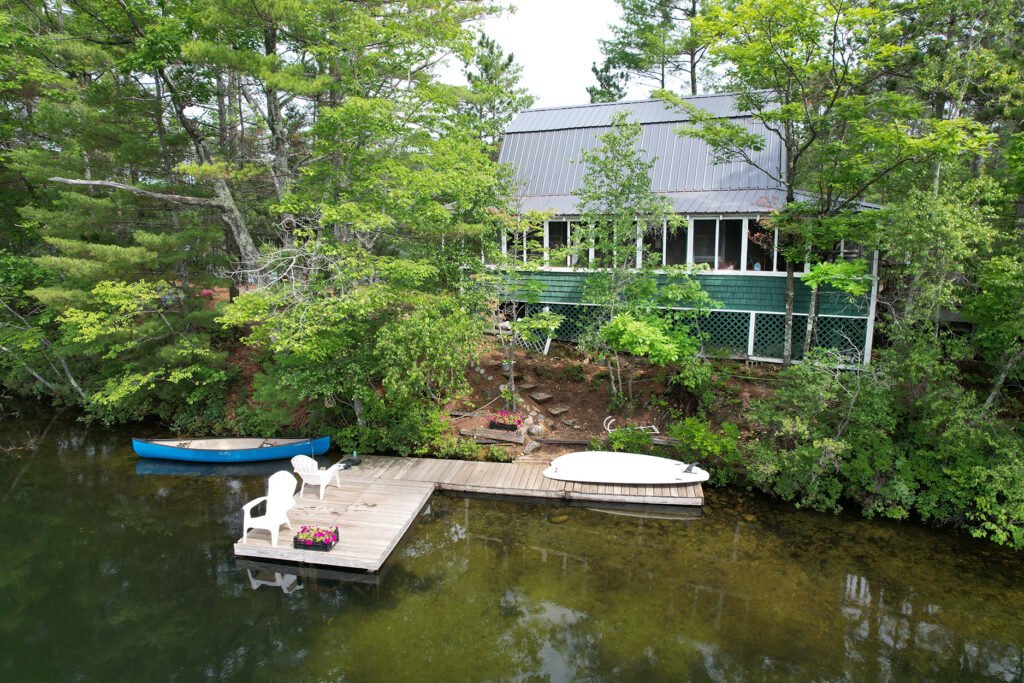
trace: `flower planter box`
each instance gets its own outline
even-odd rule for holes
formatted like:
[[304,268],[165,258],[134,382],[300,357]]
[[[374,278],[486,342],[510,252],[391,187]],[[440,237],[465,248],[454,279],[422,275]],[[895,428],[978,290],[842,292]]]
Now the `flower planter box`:
[[[330,551],[337,543],[339,536],[339,532],[337,527],[331,529],[320,527],[302,527],[299,532],[293,538],[293,547],[297,549],[326,552]],[[318,539],[310,539],[308,540],[300,538],[301,534],[307,530],[318,530],[332,532],[335,540],[331,541]]]
[[518,426],[514,424],[508,424],[496,422],[492,420],[488,424],[488,428],[493,429],[513,432],[518,430]]

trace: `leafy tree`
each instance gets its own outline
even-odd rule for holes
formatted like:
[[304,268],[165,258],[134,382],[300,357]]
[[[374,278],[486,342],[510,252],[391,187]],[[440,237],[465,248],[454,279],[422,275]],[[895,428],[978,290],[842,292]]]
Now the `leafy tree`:
[[585,300],[597,306],[598,318],[583,340],[584,347],[610,362],[609,382],[614,402],[632,403],[634,367],[628,356],[645,357],[655,364],[699,365],[700,339],[689,323],[709,308],[711,300],[685,267],[668,267],[663,274],[656,274],[642,254],[644,235],[668,225],[674,230],[680,224],[666,198],[651,191],[650,170],[655,161],[646,161],[637,153],[642,127],[628,121],[626,113],[614,115],[611,130],[600,137],[601,146],[583,153],[580,162],[587,165],[580,189],[576,191],[580,213],[579,229],[567,252],[577,257],[577,267],[587,264],[588,249],[594,248],[596,271],[588,277],[584,290]]
[[1024,309],[1024,259],[1021,255],[999,255],[985,262],[982,266],[977,282],[978,291],[968,299],[964,310],[967,317],[975,325],[977,346],[994,371],[994,379],[990,390],[984,402],[983,410],[988,411],[995,402],[1008,378],[1019,377],[1024,359],[1024,317],[1020,314]]
[[[4,244],[31,252],[47,276],[24,280],[32,299],[14,304],[2,320],[18,343],[4,356],[5,378],[31,378],[47,394],[87,397],[116,372],[117,357],[95,359],[92,347],[64,333],[68,323],[57,322],[64,312],[99,313],[109,306],[95,294],[100,282],[171,287],[177,303],[161,311],[176,331],[222,338],[204,291],[224,285],[230,275],[237,285],[275,277],[255,250],[259,243],[272,255],[309,229],[327,239],[384,254],[401,255],[435,269],[438,291],[457,291],[482,237],[482,218],[502,181],[485,145],[473,134],[475,122],[455,115],[461,102],[434,80],[432,68],[442,53],[470,54],[474,36],[466,24],[493,9],[479,2],[430,2],[398,7],[372,2],[267,3],[213,2],[128,5],[105,1],[88,5],[28,6],[12,10],[10,43],[21,51],[4,61],[3,121],[6,144],[2,172],[15,174],[27,192],[4,196],[19,206],[16,218],[3,218]],[[156,414],[168,415],[158,397],[152,405]],[[303,271],[297,277],[316,281],[320,273]],[[143,328],[148,312],[130,323]]]
[[103,281],[92,290],[90,309],[67,308],[58,319],[65,342],[78,355],[86,357],[101,368],[101,372],[92,374],[86,388],[86,409],[107,424],[155,415],[167,421],[185,425],[219,423],[230,372],[226,365],[226,354],[212,348],[210,335],[190,329],[190,321],[207,315],[203,310],[191,315],[170,316],[169,311],[185,307],[182,290],[168,283],[131,283]]
[[512,242],[513,247],[503,254],[496,248],[498,241],[490,241],[492,253],[488,255],[488,268],[475,276],[475,290],[490,312],[489,323],[500,344],[507,378],[508,409],[514,409],[518,399],[516,384],[515,355],[517,341],[537,342],[553,336],[565,317],[546,310],[523,316],[516,316],[516,302],[527,304],[538,302],[543,291],[543,283],[523,276],[540,268],[536,259],[524,262],[518,244],[535,251],[540,249],[533,238],[542,228],[543,222],[548,217],[546,213],[529,212],[525,214],[501,212],[495,214],[503,239]]
[[[859,200],[902,173],[914,176],[922,164],[960,155],[965,150],[981,154],[990,140],[981,127],[968,120],[934,120],[911,96],[872,90],[870,85],[895,69],[901,49],[890,40],[892,12],[865,0],[825,3],[814,0],[733,0],[711,9],[696,22],[709,43],[710,64],[725,68],[727,88],[737,93],[738,110],[748,113],[782,144],[782,164],[779,168],[759,166],[750,152],[764,148],[765,137],[740,124],[713,115],[667,92],[661,96],[688,112],[693,122],[680,130],[707,143],[719,161],[746,161],[784,188],[788,210],[775,222],[780,231],[779,249],[787,256],[787,288],[784,360],[788,365],[792,357],[793,283],[795,262],[838,241],[839,233],[820,230],[836,224],[826,220],[857,208]],[[857,241],[870,246],[870,235],[857,235]],[[792,206],[805,191],[800,205]]]
[[221,315],[225,324],[252,329],[244,341],[270,355],[275,378],[304,401],[320,401],[333,410],[325,418],[338,429],[341,443],[404,453],[425,451],[446,431],[439,417],[443,404],[466,389],[465,367],[472,357],[485,320],[476,298],[437,290],[438,270],[429,264],[399,258],[375,256],[364,249],[303,235],[295,244],[266,255],[266,268],[277,275],[276,284],[239,296]]

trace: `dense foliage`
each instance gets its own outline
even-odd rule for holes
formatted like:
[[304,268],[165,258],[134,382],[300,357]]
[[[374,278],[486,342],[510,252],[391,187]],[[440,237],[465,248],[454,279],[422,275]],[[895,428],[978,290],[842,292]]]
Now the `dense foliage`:
[[[427,449],[445,431],[439,406],[466,386],[464,373],[485,323],[485,298],[465,283],[498,225],[489,212],[506,202],[507,183],[493,160],[498,133],[514,112],[532,101],[517,83],[520,68],[493,42],[474,33],[469,22],[495,11],[486,3],[457,0],[417,2],[244,2],[126,3],[102,1],[59,4],[29,2],[0,11],[5,43],[2,103],[3,177],[0,371],[5,388],[76,404],[106,422],[156,417],[183,430],[258,433],[331,430],[344,442],[403,452]],[[464,63],[469,85],[456,87],[437,80],[437,63],[447,55]]]
[[[852,293],[865,284],[866,263],[831,261],[840,239],[883,254],[876,354],[868,367],[840,371],[844,359],[809,352],[803,364],[785,369],[775,391],[753,403],[740,448],[729,426],[701,431],[689,425],[674,430],[684,443],[722,464],[723,479],[740,466],[749,484],[814,509],[833,510],[852,502],[866,513],[952,525],[1015,547],[1024,547],[1024,439],[1020,429],[1022,368],[1021,259],[1024,254],[1020,145],[1024,115],[1022,6],[1016,1],[955,3],[935,0],[908,3],[723,0],[692,20],[708,44],[707,60],[724,71],[724,89],[740,94],[740,107],[784,139],[784,169],[762,169],[786,187],[791,204],[768,220],[778,231],[790,281],[793,261],[810,261],[810,275],[803,278],[815,291],[823,282]],[[743,126],[705,115],[669,92],[658,95],[690,111],[692,123],[679,132],[705,141],[721,159],[751,162],[763,141]],[[787,303],[786,361],[792,356],[792,294]],[[806,338],[815,330],[813,295]],[[886,208],[866,210],[862,200],[879,202]]]

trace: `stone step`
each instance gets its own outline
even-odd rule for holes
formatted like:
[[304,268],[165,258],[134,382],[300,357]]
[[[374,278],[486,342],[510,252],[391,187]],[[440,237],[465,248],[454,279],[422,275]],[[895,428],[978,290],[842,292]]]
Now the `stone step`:
[[553,405],[548,408],[549,413],[553,416],[556,417],[565,413],[569,411],[569,407],[565,405]]
[[517,385],[517,389],[524,392],[529,391],[536,388],[538,384],[532,383],[525,383]]
[[539,392],[530,395],[530,398],[539,404],[545,403],[551,400],[553,396],[549,394]]

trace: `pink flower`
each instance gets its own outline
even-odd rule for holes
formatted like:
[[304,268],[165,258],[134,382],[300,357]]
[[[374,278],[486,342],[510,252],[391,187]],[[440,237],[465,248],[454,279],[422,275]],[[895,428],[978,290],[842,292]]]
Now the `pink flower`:
[[308,539],[306,541],[306,545],[309,546],[313,544],[313,541]]

